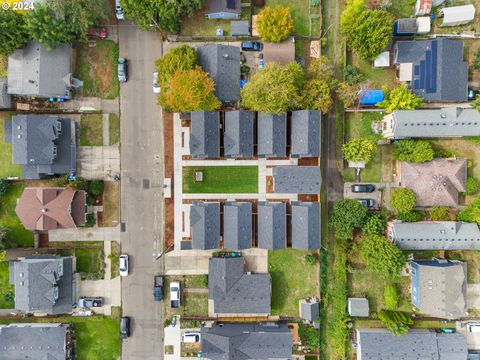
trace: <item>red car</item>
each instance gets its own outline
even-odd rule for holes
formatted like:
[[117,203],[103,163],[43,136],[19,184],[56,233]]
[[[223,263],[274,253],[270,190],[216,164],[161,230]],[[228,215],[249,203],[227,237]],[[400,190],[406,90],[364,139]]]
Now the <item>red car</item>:
[[107,38],[108,34],[108,30],[105,28],[94,28],[90,29],[87,35],[88,38],[95,39],[103,39]]

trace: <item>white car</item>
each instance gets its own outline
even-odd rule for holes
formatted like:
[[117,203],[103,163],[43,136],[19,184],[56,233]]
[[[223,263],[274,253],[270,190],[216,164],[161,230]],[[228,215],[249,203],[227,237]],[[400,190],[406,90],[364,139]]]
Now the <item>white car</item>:
[[160,85],[158,83],[158,72],[154,72],[153,75],[153,93],[155,94],[159,94],[160,92]]
[[129,272],[129,266],[128,255],[124,254],[121,254],[119,258],[119,270],[120,276],[127,276]]
[[176,281],[172,282],[171,282],[169,287],[170,291],[170,298],[171,308],[179,308],[180,306],[180,283]]
[[201,336],[200,332],[185,332],[182,336],[182,342],[187,343],[196,343],[200,342]]
[[122,7],[121,8],[120,0],[116,0],[115,14],[118,21],[119,20],[124,20],[124,11]]

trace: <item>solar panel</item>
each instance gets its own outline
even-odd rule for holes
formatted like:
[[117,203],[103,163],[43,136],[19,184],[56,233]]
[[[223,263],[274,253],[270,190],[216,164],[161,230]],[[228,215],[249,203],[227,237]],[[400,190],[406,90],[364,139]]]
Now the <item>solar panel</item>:
[[423,59],[421,62],[420,60],[420,80],[419,89],[423,89],[425,88],[426,80],[426,63]]
[[235,4],[236,0],[227,0],[227,8],[230,9],[234,9],[236,8]]
[[433,41],[432,42],[432,47],[431,56],[432,54],[431,63],[431,69],[430,67],[431,72],[430,76],[431,76],[430,86],[431,87],[427,88],[427,92],[430,92],[435,93],[437,90],[437,59],[438,61],[437,52],[437,41],[435,40]]
[[415,65],[414,68],[414,75],[418,76],[420,73],[420,67],[419,65]]

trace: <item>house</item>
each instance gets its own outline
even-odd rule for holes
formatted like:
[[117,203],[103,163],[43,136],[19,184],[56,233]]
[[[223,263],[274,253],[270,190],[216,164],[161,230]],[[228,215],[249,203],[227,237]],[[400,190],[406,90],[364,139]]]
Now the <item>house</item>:
[[11,101],[11,97],[8,93],[7,79],[5,78],[0,78],[0,109],[7,109],[11,108],[12,104]]
[[247,249],[252,247],[252,203],[248,202],[243,202],[227,201],[224,205],[224,219],[223,223],[224,235],[223,237],[224,241],[224,247],[233,250],[238,250]]
[[257,124],[258,148],[257,150],[259,158],[266,158],[270,157],[277,158],[281,158],[286,157],[287,127],[286,114],[275,115],[270,113],[258,113]]
[[241,10],[241,0],[209,0],[207,4],[207,9],[204,15],[209,19],[236,19],[240,18]]
[[270,43],[272,42],[263,42],[263,53],[265,64],[268,64],[274,62],[278,64],[284,65],[295,62],[295,38],[292,36],[280,42]]
[[253,113],[249,111],[241,110],[231,111],[225,112],[224,133],[224,156],[227,158],[252,158],[254,154],[253,147],[253,137],[254,133],[253,124]]
[[72,88],[72,48],[71,44],[64,44],[51,51],[46,48],[37,41],[30,41],[22,48],[15,51],[8,59],[8,93],[14,95],[21,96],[47,98],[70,98],[70,91]]
[[275,193],[292,194],[316,194],[320,193],[321,180],[320,169],[318,166],[275,166],[273,169],[273,185]]
[[402,186],[410,189],[416,194],[416,206],[420,207],[441,206],[449,206],[456,207],[458,204],[458,193],[466,191],[467,171],[467,163],[466,159],[458,159],[436,158],[431,161],[420,163],[399,162],[398,171],[398,178]]
[[56,323],[12,323],[8,325],[0,325],[0,348],[1,358],[5,360],[27,359],[46,360],[75,360],[73,335],[69,325]]
[[75,228],[84,225],[86,221],[86,195],[85,191],[78,191],[73,189],[59,188],[25,188],[14,210],[25,228],[32,231],[45,231],[66,228]]
[[250,26],[249,21],[237,20],[232,20],[230,23],[230,32],[231,36],[250,36]]
[[480,136],[480,115],[479,111],[473,108],[443,108],[441,109],[409,110],[394,110],[392,113],[385,115],[380,124],[380,131],[384,138],[396,140],[401,139],[428,138],[450,138],[472,136]]
[[418,28],[417,27],[417,22],[415,18],[401,18],[403,19],[398,19],[394,22],[393,35],[396,36],[411,36],[417,33]]
[[412,41],[399,41],[395,43],[393,50],[393,64],[396,65],[399,72],[399,80],[407,83],[414,93],[422,98],[427,102],[467,102],[468,68],[467,62],[463,60],[463,41],[443,38],[444,39],[435,39]]
[[297,157],[301,158],[316,157],[320,157],[320,127],[321,115],[320,111],[310,110],[302,110],[298,111],[293,111],[291,118],[291,157]]
[[190,209],[190,219],[192,243],[192,248],[203,250],[220,248],[220,202],[210,202],[194,201]]
[[257,213],[258,211],[257,222],[257,231],[258,247],[271,250],[286,248],[286,204],[281,202],[258,202]]
[[53,255],[46,255],[44,256],[32,256],[23,258],[10,262],[10,284],[15,285],[15,308],[25,313],[54,314],[62,314],[72,312],[73,305],[76,303],[76,281],[74,272],[73,259],[71,256],[65,257]]
[[190,152],[193,158],[220,158],[220,116],[218,112],[212,111],[196,111],[191,113],[191,128],[189,144],[190,148]]
[[475,9],[474,5],[470,4],[468,5],[449,7],[444,7],[439,11],[442,16],[443,14],[443,21],[441,26],[456,26],[466,24],[474,20],[475,16]]
[[22,177],[25,179],[37,179],[76,172],[76,124],[73,120],[55,115],[14,115],[10,121],[5,121],[4,126],[4,142],[12,144],[12,160],[14,164],[22,165]]
[[430,261],[412,261],[410,265],[411,273],[411,292],[412,304],[423,314],[438,318],[456,319],[465,316],[467,312],[467,306],[466,302],[467,296],[467,264],[461,261],[457,261],[438,259],[434,259]]
[[201,346],[203,358],[211,360],[242,359],[291,359],[293,347],[293,336],[290,332],[287,324],[283,323],[274,324],[274,323],[261,324],[255,323],[225,323],[218,324],[210,328],[204,327],[201,328]]
[[357,317],[369,317],[369,303],[367,298],[348,298],[348,312],[350,316]]
[[215,83],[215,95],[222,103],[237,103],[240,99],[240,48],[237,46],[233,46],[217,44],[209,44],[197,48],[198,62],[202,69],[210,75]]
[[318,299],[303,299],[299,301],[300,312],[300,316],[303,320],[311,323],[316,322],[318,321],[319,317],[319,305],[320,303],[316,300]]
[[467,344],[465,335],[457,333],[450,334],[442,333],[438,333],[428,330],[410,330],[407,334],[400,336],[395,336],[387,329],[374,328],[364,329],[357,329],[357,360],[381,360],[404,359],[454,360],[466,360],[467,356]]
[[250,272],[245,273],[245,262],[244,258],[240,256],[234,257],[213,257],[209,259],[208,284],[209,314],[218,315],[223,317],[232,316],[267,316],[270,314],[272,289],[271,282],[271,278],[269,274],[253,274]]
[[480,232],[476,223],[472,223],[448,221],[415,222],[407,223],[398,220],[387,223],[387,238],[402,250],[480,250]]
[[291,202],[291,227],[292,248],[304,250],[320,249],[320,207],[319,203],[299,202]]

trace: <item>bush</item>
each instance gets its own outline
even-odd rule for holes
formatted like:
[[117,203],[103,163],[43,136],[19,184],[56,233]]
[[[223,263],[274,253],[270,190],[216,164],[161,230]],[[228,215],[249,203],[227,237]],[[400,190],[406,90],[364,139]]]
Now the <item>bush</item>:
[[430,220],[435,221],[445,221],[449,220],[449,207],[443,206],[435,206],[428,210],[428,215]]
[[393,154],[395,159],[399,161],[413,162],[418,163],[422,163],[427,161],[431,161],[434,157],[434,151],[432,146],[430,142],[422,140],[399,140],[394,145],[394,149]]
[[467,177],[466,190],[466,194],[469,195],[473,195],[477,193],[478,189],[478,183],[476,179],[472,177]]
[[392,90],[385,99],[378,106],[384,109],[387,113],[391,113],[395,110],[410,110],[415,109],[419,107],[423,104],[423,99],[412,93],[404,84]]
[[377,144],[373,140],[363,139],[354,139],[356,140],[351,140],[346,143],[342,145],[342,150],[345,160],[350,161],[364,161],[366,164],[371,161],[377,149]]
[[394,310],[398,307],[399,297],[398,290],[396,284],[392,283],[388,283],[390,284],[387,284],[384,290],[384,300],[386,308],[390,310]]
[[362,230],[365,235],[374,234],[381,234],[385,232],[386,226],[386,221],[379,215],[373,215],[368,219],[366,223],[363,227]]
[[355,228],[362,228],[367,220],[368,210],[356,200],[352,199],[345,199],[335,202],[332,214],[330,218],[329,223],[334,229],[337,237],[345,239],[351,236],[352,232]]
[[402,213],[407,213],[413,210],[415,206],[416,202],[416,197],[415,193],[411,190],[407,188],[394,188],[391,192],[390,200],[390,204],[392,208],[394,208],[397,212]]
[[377,274],[384,279],[390,279],[398,277],[399,274],[405,264],[406,258],[402,251],[383,236],[372,234],[373,235],[368,235],[363,238],[360,244],[360,257],[362,261],[366,266],[366,270]]
[[471,222],[475,222],[480,225],[480,197],[477,197],[474,201],[461,211],[458,214],[458,221]]
[[87,214],[86,218],[86,222],[84,226],[85,227],[94,227],[95,223],[96,225],[96,220],[94,214]]
[[67,176],[66,175],[64,176],[51,179],[55,186],[60,187],[66,187],[69,181]]
[[89,193],[96,197],[102,194],[104,190],[104,184],[103,180],[94,180],[89,182],[88,188]]
[[4,179],[0,179],[0,197],[3,196],[8,193],[9,189],[10,191],[11,184],[8,180]]
[[362,76],[358,69],[352,65],[348,64],[345,68],[345,79],[347,83],[352,85],[356,84],[362,80]]
[[417,211],[411,211],[409,212],[401,213],[396,217],[400,220],[407,222],[415,222],[420,221],[423,219],[423,215],[421,212]]
[[308,254],[304,257],[307,263],[311,265],[316,265],[318,263],[319,259],[319,257],[317,253],[310,253],[312,254]]
[[281,6],[277,6],[273,8],[269,7],[264,7],[258,15],[257,26],[259,35],[263,41],[272,42],[279,42],[287,38],[294,31],[294,25],[290,10],[288,7]]
[[413,321],[409,315],[403,312],[390,310],[380,310],[377,314],[378,318],[381,320],[382,324],[386,327],[391,331],[393,335],[397,336],[407,334],[410,326],[413,325]]
[[475,54],[474,62],[473,65],[475,69],[475,70],[480,71],[480,50],[479,48]]

